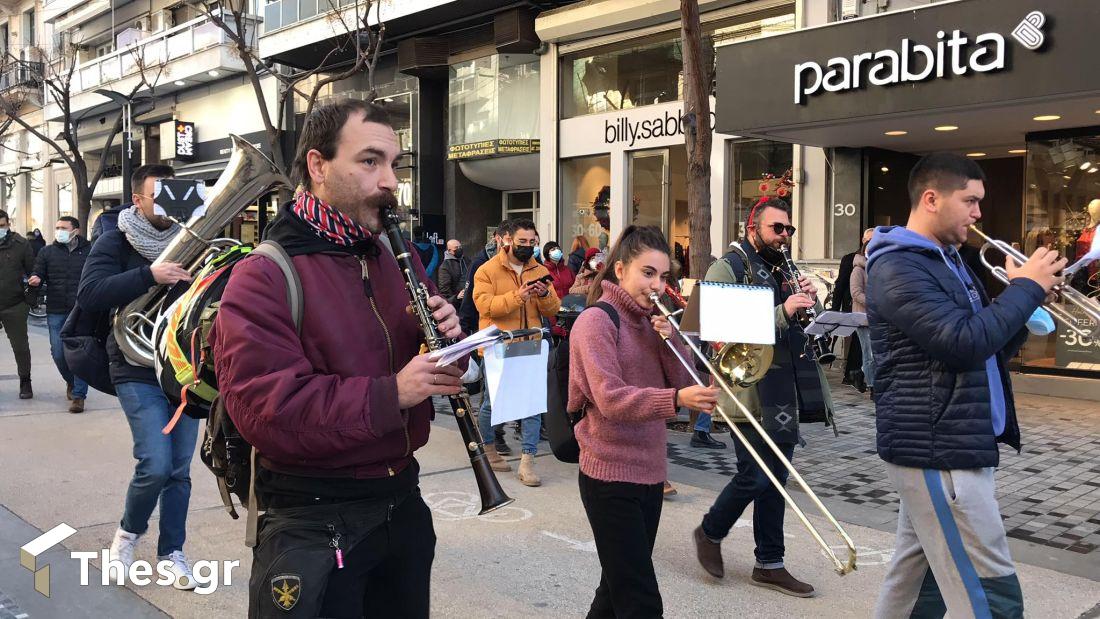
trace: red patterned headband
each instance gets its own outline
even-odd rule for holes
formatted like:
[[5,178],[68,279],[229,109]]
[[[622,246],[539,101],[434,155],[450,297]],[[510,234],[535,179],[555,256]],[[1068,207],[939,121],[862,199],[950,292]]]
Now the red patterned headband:
[[766,195],[762,195],[758,201],[754,206],[750,212],[749,217],[747,221],[746,227],[751,228],[755,227],[754,218],[757,211],[759,207],[766,203],[771,197]]

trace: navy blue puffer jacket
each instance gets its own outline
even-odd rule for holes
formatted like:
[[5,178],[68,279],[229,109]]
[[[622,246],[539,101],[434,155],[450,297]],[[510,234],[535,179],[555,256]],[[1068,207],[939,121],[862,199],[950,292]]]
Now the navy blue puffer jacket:
[[[999,458],[998,441],[1020,449],[1020,437],[1006,364],[1027,338],[1026,321],[1046,296],[1035,281],[1018,278],[992,303],[972,272],[973,294],[980,295],[982,310],[975,312],[967,288],[947,263],[948,258],[937,245],[902,227],[878,228],[869,249],[867,308],[875,366],[875,395],[878,454],[886,461],[901,466],[947,470],[998,466]],[[994,436],[986,360],[995,355],[1005,399],[1005,428],[999,437]]]

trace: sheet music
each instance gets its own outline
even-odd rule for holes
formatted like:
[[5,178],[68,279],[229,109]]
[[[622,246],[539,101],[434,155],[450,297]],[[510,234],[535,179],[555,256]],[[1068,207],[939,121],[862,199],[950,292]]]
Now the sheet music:
[[805,333],[812,335],[843,336],[850,336],[858,328],[868,326],[867,315],[862,312],[853,312],[847,313],[832,311],[824,311],[804,329]]
[[711,342],[730,342],[775,345],[774,299],[772,290],[768,287],[706,281],[700,281],[695,291],[700,297],[700,339]]
[[490,326],[454,344],[431,353],[430,358],[437,361],[437,368],[448,365],[479,348],[483,347],[499,338],[499,329],[495,326]]
[[[492,405],[491,422],[495,425],[528,417],[546,412],[547,404],[547,375],[549,343],[544,340],[510,343],[499,342],[485,348],[484,355],[486,380]],[[522,354],[510,354],[510,349]]]

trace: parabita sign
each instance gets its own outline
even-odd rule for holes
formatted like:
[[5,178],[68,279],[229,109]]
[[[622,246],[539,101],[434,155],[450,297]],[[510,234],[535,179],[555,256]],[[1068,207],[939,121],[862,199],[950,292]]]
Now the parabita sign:
[[[834,57],[826,61],[824,66],[814,61],[797,63],[794,67],[794,103],[800,105],[806,104],[810,97],[821,92],[840,92],[872,86],[885,86],[943,78],[949,75],[962,76],[972,73],[987,73],[1006,69],[1006,37],[999,33],[989,32],[970,37],[959,29],[950,31],[938,30],[935,43],[926,44],[912,41],[909,37],[901,39],[899,50],[889,49],[854,54],[850,57]],[[1045,15],[1039,11],[1031,11],[1010,34],[1023,48],[1034,51],[1042,48],[1045,38],[1042,28],[1045,22]]]

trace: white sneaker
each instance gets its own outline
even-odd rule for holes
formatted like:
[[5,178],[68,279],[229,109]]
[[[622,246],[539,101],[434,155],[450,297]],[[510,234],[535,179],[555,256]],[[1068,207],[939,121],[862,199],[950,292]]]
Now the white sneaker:
[[134,560],[134,551],[141,535],[128,532],[118,527],[109,549],[109,559],[112,561],[119,561],[126,567],[127,573]]
[[197,584],[192,573],[192,569],[190,564],[182,551],[178,550],[166,556],[159,556],[157,561],[170,561],[169,571],[175,576],[174,587],[179,590],[192,590],[196,588]]

